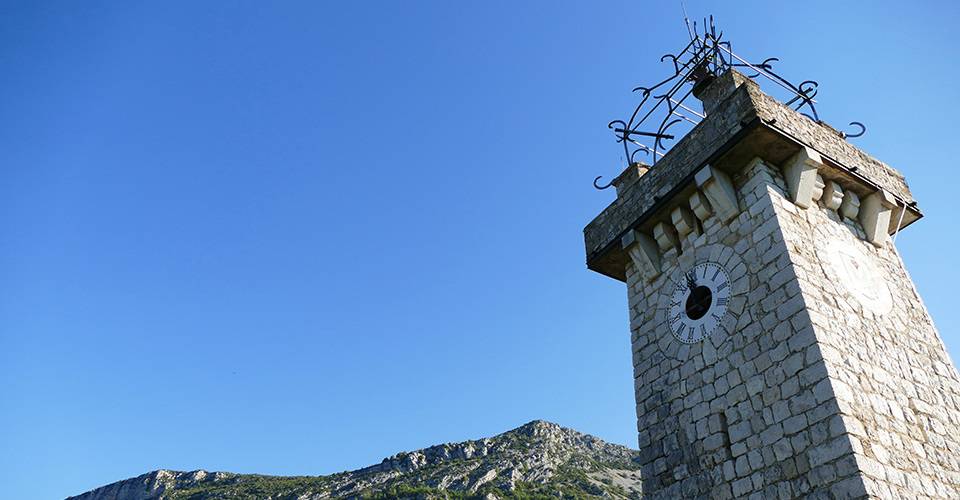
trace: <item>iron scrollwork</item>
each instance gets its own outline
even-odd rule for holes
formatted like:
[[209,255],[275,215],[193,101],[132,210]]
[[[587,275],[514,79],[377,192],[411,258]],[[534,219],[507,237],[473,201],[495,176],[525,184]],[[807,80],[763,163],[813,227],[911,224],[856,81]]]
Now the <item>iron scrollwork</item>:
[[[703,20],[703,34],[699,32],[696,21],[690,31],[690,41],[680,52],[664,54],[659,61],[669,63],[671,74],[653,86],[637,86],[632,91],[639,94],[639,102],[627,120],[617,119],[608,123],[608,129],[612,130],[618,143],[622,145],[624,157],[629,165],[637,163],[637,153],[643,153],[654,166],[672,146],[671,141],[687,132],[680,127],[694,128],[706,116],[687,104],[687,100],[699,85],[704,85],[730,68],[750,69],[749,78],[756,80],[762,77],[775,83],[788,93],[783,102],[813,121],[820,122],[814,99],[818,91],[818,82],[807,79],[796,85],[775,72],[772,65],[780,60],[772,57],[754,65],[734,53],[730,42],[723,39],[723,33],[717,31],[713,16]],[[861,130],[851,134],[843,134],[847,138],[860,137],[866,130],[860,122],[851,122]],[[602,175],[593,180],[596,189],[608,189],[613,183],[599,184]]]

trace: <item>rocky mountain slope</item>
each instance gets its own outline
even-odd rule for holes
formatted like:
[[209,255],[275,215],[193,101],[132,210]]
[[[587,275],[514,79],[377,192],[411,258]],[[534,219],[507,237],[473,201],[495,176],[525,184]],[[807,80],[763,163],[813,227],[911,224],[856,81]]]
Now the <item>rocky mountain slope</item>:
[[386,458],[379,464],[354,471],[324,476],[283,477],[199,471],[183,472],[160,470],[98,488],[68,500],[127,500],[288,499],[305,500],[335,498],[375,499],[396,498],[479,498],[487,500],[498,498],[640,498],[640,475],[635,461],[636,451],[544,421],[535,421],[491,438],[435,446]]

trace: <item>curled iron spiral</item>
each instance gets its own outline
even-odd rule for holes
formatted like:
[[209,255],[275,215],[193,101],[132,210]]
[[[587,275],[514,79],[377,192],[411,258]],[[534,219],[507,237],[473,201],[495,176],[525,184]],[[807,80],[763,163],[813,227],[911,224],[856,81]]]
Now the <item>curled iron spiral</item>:
[[[641,152],[649,157],[653,167],[671,148],[669,141],[681,136],[685,131],[676,132],[680,122],[689,127],[695,127],[706,116],[685,103],[696,87],[712,80],[731,68],[749,68],[748,78],[756,80],[762,77],[774,83],[789,94],[783,102],[812,121],[822,123],[815,105],[819,84],[813,79],[794,84],[774,71],[774,64],[781,61],[774,56],[753,64],[735,54],[731,43],[723,38],[723,32],[717,30],[712,16],[702,21],[702,33],[695,21],[690,32],[690,42],[679,52],[663,54],[660,63],[669,63],[670,75],[653,85],[636,86],[631,90],[640,98],[628,118],[609,121],[608,126],[623,149],[623,158],[630,164],[636,163],[636,155]],[[857,130],[849,134],[841,133],[847,138],[860,137],[867,128],[858,122],[850,122]],[[601,176],[594,178],[594,188],[608,189],[613,183],[600,184]]]
[[862,136],[866,131],[866,127],[862,123],[855,121],[849,123],[849,125],[854,126],[859,128],[858,132],[850,134],[850,133],[841,132],[843,138],[854,138]]
[[593,186],[598,190],[604,190],[608,188],[613,184],[613,180],[612,180],[608,183],[602,186],[598,184],[598,181],[603,177],[602,175],[596,177],[593,182]]

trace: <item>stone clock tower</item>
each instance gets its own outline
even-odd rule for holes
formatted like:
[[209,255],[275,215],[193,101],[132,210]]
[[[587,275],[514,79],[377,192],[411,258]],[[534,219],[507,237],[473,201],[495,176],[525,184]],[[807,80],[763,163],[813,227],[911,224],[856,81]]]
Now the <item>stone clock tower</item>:
[[[655,166],[634,163],[613,181],[618,198],[584,229],[588,267],[627,285],[640,453],[645,498],[960,498],[960,379],[890,237],[922,216],[901,174],[850,144],[842,133],[761,92],[757,83],[729,65],[712,72],[695,57],[690,72],[674,63],[704,107],[702,119],[665,154],[654,151]],[[664,130],[643,134],[621,121],[623,137],[668,137]]]

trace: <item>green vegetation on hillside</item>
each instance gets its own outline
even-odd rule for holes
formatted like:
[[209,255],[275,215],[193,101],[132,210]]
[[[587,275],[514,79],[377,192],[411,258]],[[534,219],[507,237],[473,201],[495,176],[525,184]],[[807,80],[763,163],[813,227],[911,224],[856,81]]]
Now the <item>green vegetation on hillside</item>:
[[[152,492],[158,500],[298,500],[308,498],[345,498],[353,500],[414,499],[496,499],[537,500],[611,498],[639,498],[640,482],[635,451],[622,446],[605,443],[599,439],[546,422],[536,421],[491,438],[435,446],[412,452],[400,453],[368,468],[325,476],[302,476],[286,477],[224,473],[157,471],[124,481],[126,489]],[[96,490],[73,500],[102,499]]]

